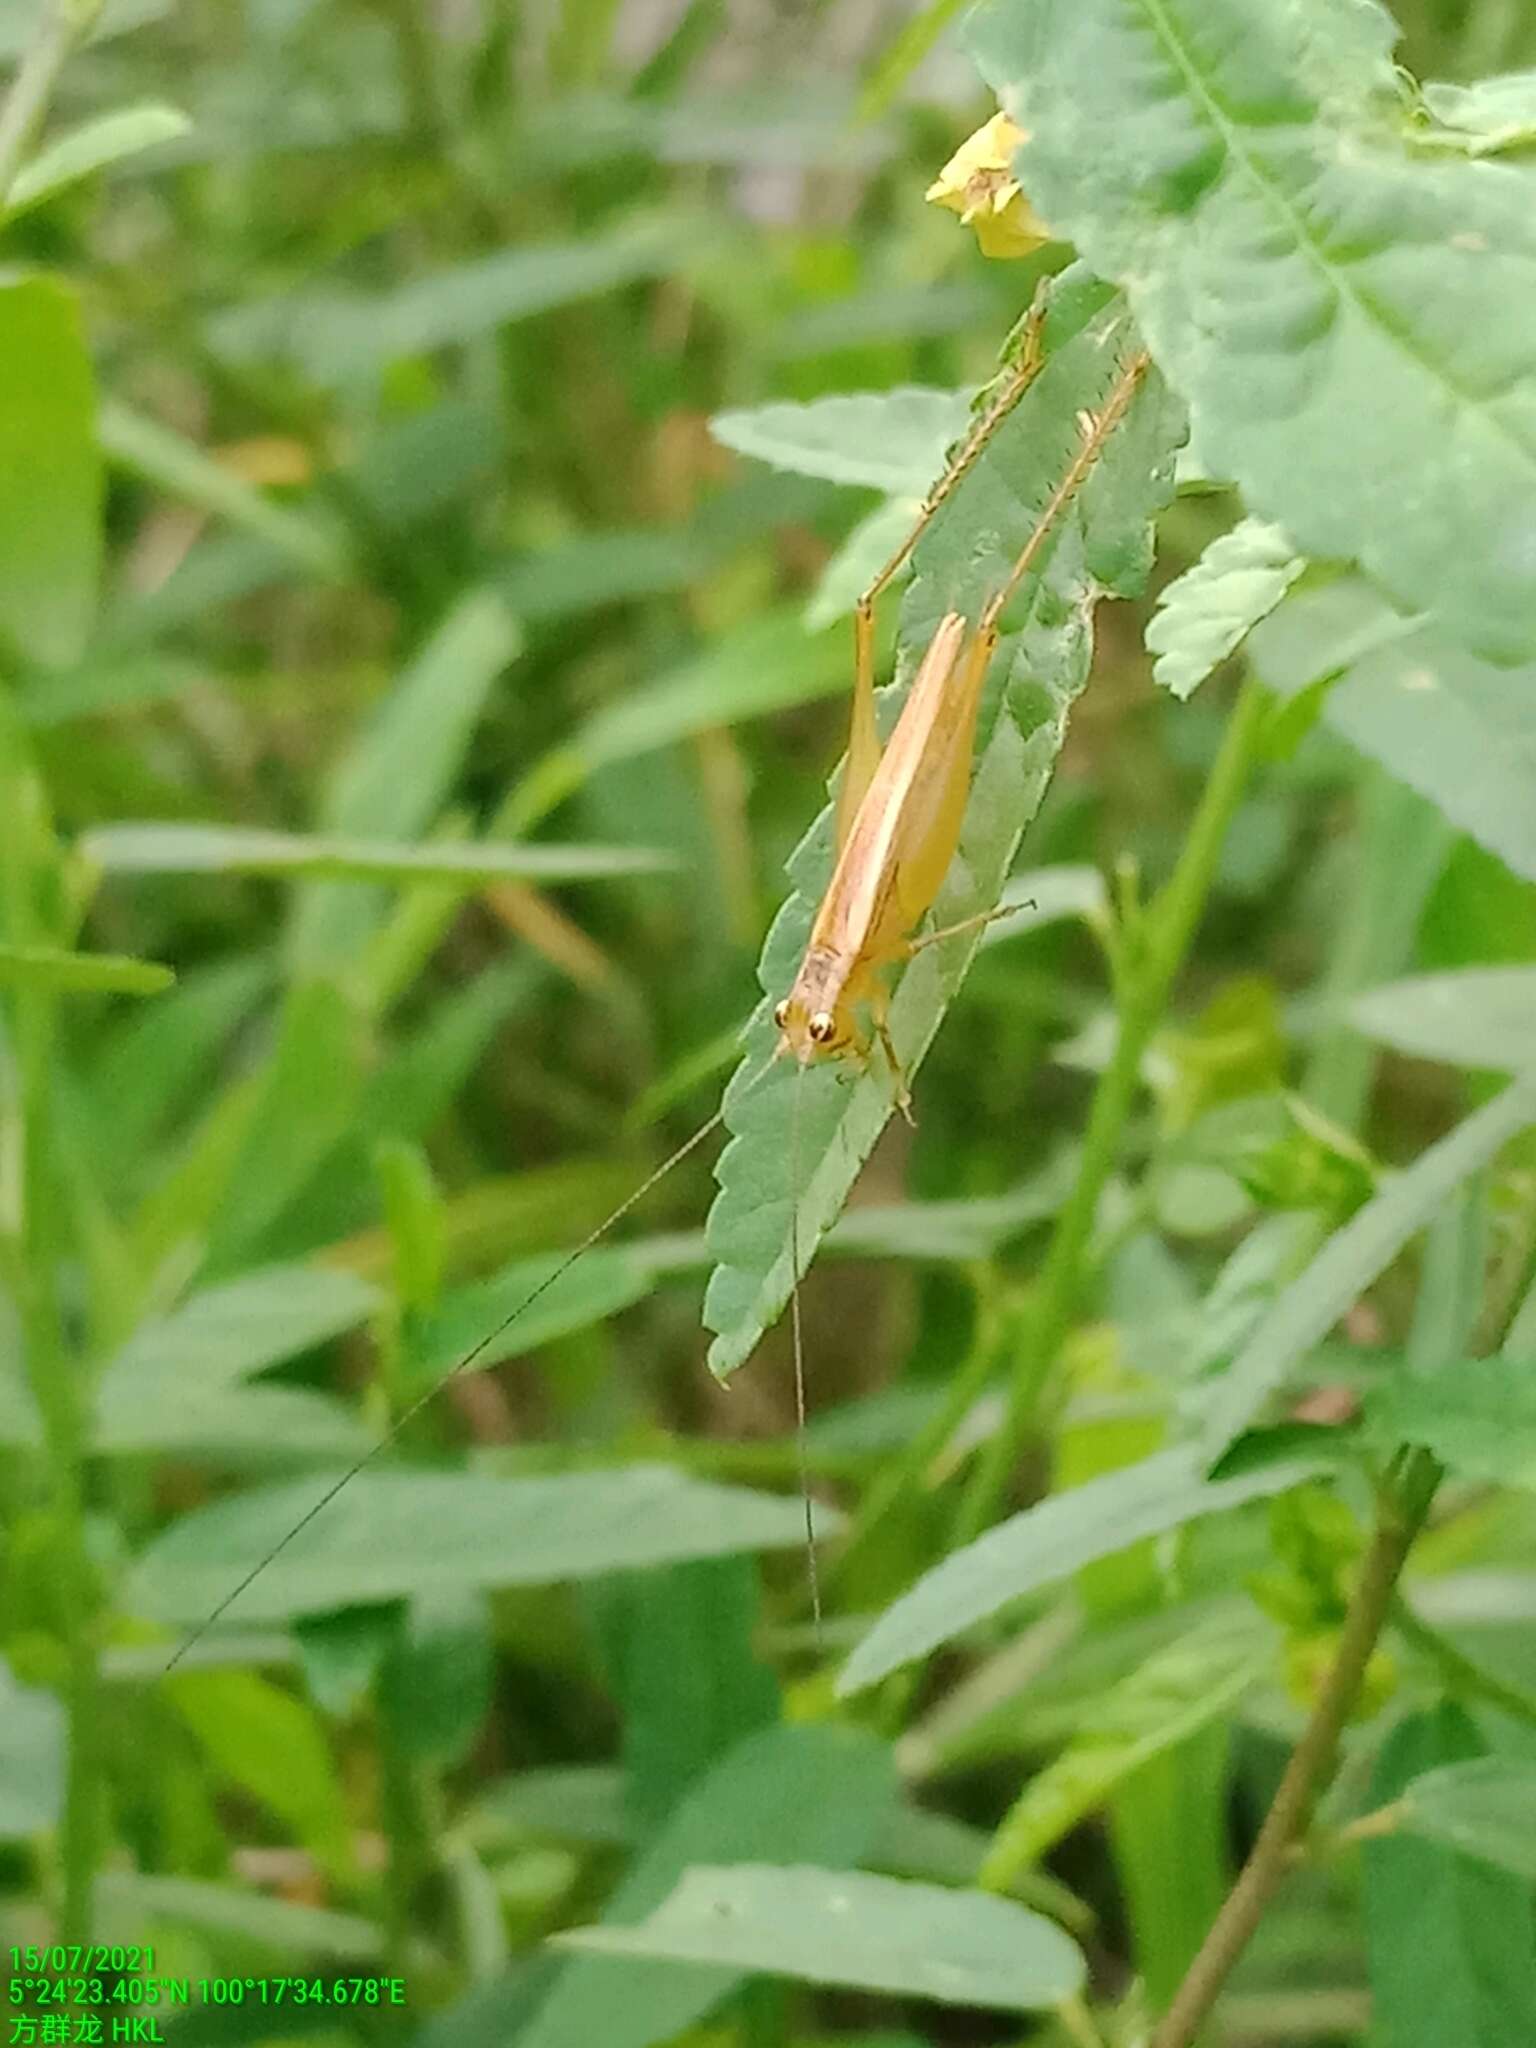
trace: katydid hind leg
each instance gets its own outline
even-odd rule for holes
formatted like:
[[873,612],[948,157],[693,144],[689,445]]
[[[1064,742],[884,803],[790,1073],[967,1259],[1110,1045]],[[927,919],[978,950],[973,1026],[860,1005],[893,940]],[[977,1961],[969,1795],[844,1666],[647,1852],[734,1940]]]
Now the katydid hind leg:
[[855,677],[848,746],[837,802],[836,819],[836,850],[841,852],[880,760],[881,748],[876,724],[874,694],[874,604],[880,586],[877,581],[859,600],[855,616]]
[[855,678],[849,742],[836,813],[836,845],[840,852],[881,755],[874,704],[874,636],[876,605],[893,580],[899,575],[942,505],[974,464],[993,435],[1033,381],[1043,362],[1039,341],[1044,309],[1039,304],[1028,314],[1017,360],[1001,377],[995,398],[972,423],[960,446],[936,483],[931,487],[902,542],[858,598],[855,609]]

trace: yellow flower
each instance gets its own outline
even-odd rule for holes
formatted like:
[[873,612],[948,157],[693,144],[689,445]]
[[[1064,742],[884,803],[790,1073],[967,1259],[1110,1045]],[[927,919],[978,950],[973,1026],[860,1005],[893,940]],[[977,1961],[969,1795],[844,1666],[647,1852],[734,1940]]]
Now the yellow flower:
[[1012,258],[1024,256],[1051,239],[1050,232],[1036,216],[1012,172],[1013,151],[1028,137],[1005,113],[999,112],[961,145],[925,194],[926,199],[956,213],[964,224],[974,227],[981,252],[989,257]]

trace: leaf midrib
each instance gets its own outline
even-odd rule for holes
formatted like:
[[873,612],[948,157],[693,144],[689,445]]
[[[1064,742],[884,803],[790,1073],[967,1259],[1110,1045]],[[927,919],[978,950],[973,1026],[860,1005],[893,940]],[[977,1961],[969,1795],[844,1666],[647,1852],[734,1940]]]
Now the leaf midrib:
[[[1225,142],[1233,161],[1243,168],[1272,211],[1291,232],[1294,245],[1328,283],[1409,360],[1494,437],[1505,442],[1529,463],[1536,464],[1536,448],[1489,411],[1485,402],[1471,395],[1445,366],[1428,355],[1400,326],[1387,318],[1378,303],[1327,256],[1307,223],[1258,156],[1240,145],[1244,129],[1190,57],[1162,0],[1134,0],[1176,69],[1183,75],[1193,100]],[[1315,131],[1320,121],[1316,116],[1309,126]]]

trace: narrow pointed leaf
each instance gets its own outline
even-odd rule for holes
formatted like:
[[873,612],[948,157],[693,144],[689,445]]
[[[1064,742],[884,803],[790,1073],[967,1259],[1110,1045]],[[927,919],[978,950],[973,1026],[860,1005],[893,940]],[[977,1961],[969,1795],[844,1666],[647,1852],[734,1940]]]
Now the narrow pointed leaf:
[[162,964],[119,955],[75,952],[58,947],[0,945],[0,985],[25,986],[57,995],[112,993],[151,995],[169,987],[175,980],[173,969]]
[[561,1945],[607,1954],[726,1966],[892,1996],[926,1998],[942,2004],[1027,2012],[1051,2008],[1081,1990],[1086,1970],[1079,1949],[1056,1924],[1016,1903],[981,1891],[954,1890],[854,1871],[747,1865],[693,1867],[661,1906],[639,1925],[584,1928],[558,1938]]
[[1302,1273],[1283,1292],[1206,1401],[1203,1440],[1213,1461],[1247,1425],[1289,1367],[1319,1341],[1377,1278],[1415,1234],[1431,1221],[1447,1198],[1519,1131],[1536,1121],[1536,1075],[1519,1080],[1467,1119],[1391,1181],[1326,1242]]
[[[234,1616],[249,1625],[340,1607],[473,1587],[545,1584],[695,1557],[801,1545],[805,1535],[799,1500],[695,1480],[664,1466],[512,1479],[402,1469],[359,1473],[243,1593]],[[293,1529],[326,1490],[323,1476],[243,1494],[182,1518],[140,1556],[126,1591],[131,1611],[192,1625],[203,1618],[248,1570]]]
[[1218,1717],[1230,1714],[1273,1657],[1273,1629],[1250,1609],[1234,1617],[1225,1614],[1195,1627],[1161,1649],[1089,1707],[1079,1729],[1067,1746],[1030,1780],[998,1830],[981,1871],[983,1883],[1004,1890],[1143,1765],[1186,1740]]
[[403,885],[435,880],[471,886],[507,881],[558,883],[660,871],[675,865],[675,857],[663,851],[617,846],[429,842],[419,845],[386,841],[285,833],[254,828],[169,822],[102,826],[83,836],[81,850],[106,871],[116,873],[223,873],[308,876]]
[[1416,1057],[1511,1072],[1536,1065],[1536,967],[1511,966],[1462,969],[1402,979],[1357,995],[1349,1004],[1349,1021],[1368,1037]]
[[22,167],[5,196],[5,211],[12,216],[45,200],[71,184],[126,157],[179,137],[189,130],[191,123],[181,111],[161,103],[143,103],[88,120],[47,144]]
[[947,1641],[1015,1599],[1145,1539],[1207,1515],[1283,1491],[1307,1478],[1316,1467],[1307,1463],[1277,1464],[1227,1480],[1208,1481],[1198,1445],[1184,1444],[1061,1493],[1010,1519],[943,1561],[889,1607],[851,1656],[837,1684],[841,1695],[853,1693]]
[[[488,694],[498,674],[516,657],[522,640],[519,627],[492,590],[468,591],[453,605],[376,710],[374,716],[332,774],[318,823],[328,837],[413,840],[423,835],[447,799]],[[381,906],[370,892],[318,882],[302,891],[294,906],[290,931],[291,963],[301,971],[334,974],[337,961],[353,959],[377,923]]]

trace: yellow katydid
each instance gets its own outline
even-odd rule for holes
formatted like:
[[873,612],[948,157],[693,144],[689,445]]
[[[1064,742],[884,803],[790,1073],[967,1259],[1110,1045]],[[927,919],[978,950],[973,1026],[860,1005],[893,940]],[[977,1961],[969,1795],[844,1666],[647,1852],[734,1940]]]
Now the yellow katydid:
[[[904,560],[934,508],[930,499],[917,528],[860,603],[857,670],[850,743],[837,812],[837,857],[794,982],[774,1011],[781,1053],[791,1053],[803,1068],[820,1057],[843,1057],[866,1063],[869,1047],[858,1013],[864,1009],[887,1061],[897,1105],[910,1116],[906,1083],[886,1024],[889,992],[882,973],[928,945],[985,922],[996,910],[917,936],[958,850],[970,786],[974,741],[981,694],[1007,608],[1068,501],[1077,491],[1130,402],[1149,359],[1140,351],[1129,359],[1099,412],[1082,416],[1080,444],[999,589],[987,600],[974,630],[961,612],[945,612],[930,639],[889,740],[881,751],[874,723],[871,617],[874,598]],[[806,1491],[804,1365],[799,1303],[799,1087],[792,1114],[790,1233],[791,1326],[802,1486]],[[999,403],[1010,406],[1034,368],[1027,357]],[[813,1608],[821,1618],[807,1490],[807,1527]],[[973,445],[974,435],[941,488],[948,491]]]
[[[894,730],[883,748],[876,733],[872,623],[877,598],[902,567],[939,505],[971,465],[1039,368],[1032,325],[1025,349],[927,501],[905,542],[860,599],[856,615],[856,668],[848,754],[837,812],[837,858],[797,973],[776,1011],[781,1033],[776,1053],[791,1053],[802,1067],[824,1056],[865,1060],[868,1042],[859,1017],[864,1009],[890,1063],[897,1101],[905,1105],[905,1086],[887,1033],[885,974],[914,952],[983,919],[923,935],[918,929],[935,901],[958,844],[970,785],[974,739],[982,690],[1008,605],[1125,411],[1147,362],[1139,353],[1125,364],[1098,411],[1080,419],[1080,438],[1021,551],[973,624],[957,610],[944,614],[932,636]],[[335,1480],[178,1647],[170,1661],[174,1665],[362,1469],[383,1450],[448,1381],[467,1371],[676,1165],[721,1125],[723,1110],[699,1128],[494,1328],[396,1417],[388,1433]],[[798,1408],[804,1411],[798,1297],[792,1293]],[[791,1208],[790,1270],[796,1280],[801,1267],[796,1210]]]

